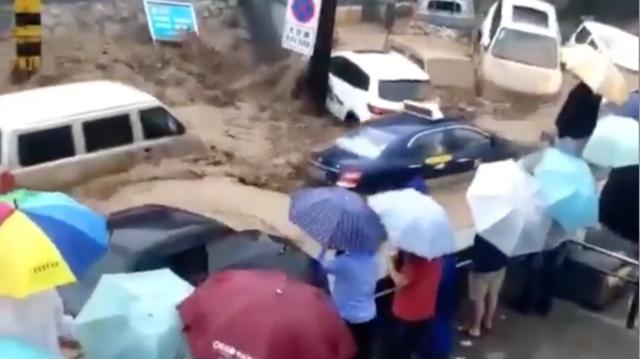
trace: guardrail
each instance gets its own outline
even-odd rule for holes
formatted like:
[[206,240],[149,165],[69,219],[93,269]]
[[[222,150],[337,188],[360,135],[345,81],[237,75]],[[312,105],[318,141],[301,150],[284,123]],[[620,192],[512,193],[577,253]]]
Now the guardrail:
[[[590,268],[592,269],[608,275],[613,276],[626,282],[635,285],[635,291],[630,306],[626,321],[626,327],[631,330],[635,327],[639,306],[639,283],[638,278],[633,279],[618,275],[618,274],[597,268]],[[640,268],[640,264],[638,261],[620,254],[585,242],[574,240],[568,240],[572,243],[587,249],[592,250],[621,261],[627,264],[635,266],[636,268]]]

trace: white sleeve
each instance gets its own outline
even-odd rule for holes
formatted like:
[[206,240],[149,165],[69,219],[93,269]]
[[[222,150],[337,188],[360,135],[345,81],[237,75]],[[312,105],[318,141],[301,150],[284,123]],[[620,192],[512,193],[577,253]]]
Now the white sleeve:
[[74,327],[74,321],[72,317],[68,315],[64,314],[64,309],[62,300],[56,290],[55,296],[56,300],[55,307],[56,323],[58,331],[58,335],[63,338],[69,340],[75,340]]

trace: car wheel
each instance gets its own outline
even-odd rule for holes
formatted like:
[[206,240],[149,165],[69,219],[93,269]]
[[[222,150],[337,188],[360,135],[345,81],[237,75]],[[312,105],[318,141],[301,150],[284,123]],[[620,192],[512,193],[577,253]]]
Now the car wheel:
[[350,127],[354,127],[360,124],[360,120],[357,115],[356,116],[353,112],[349,112],[345,117],[344,121],[347,126]]

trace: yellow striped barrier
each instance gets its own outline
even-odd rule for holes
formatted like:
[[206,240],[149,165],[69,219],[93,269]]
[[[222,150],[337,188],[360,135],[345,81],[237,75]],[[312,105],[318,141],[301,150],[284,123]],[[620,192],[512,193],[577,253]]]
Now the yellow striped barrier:
[[41,0],[14,0],[14,6],[15,22],[13,32],[13,37],[16,42],[16,58],[14,61],[14,69],[22,72],[31,73],[37,72],[41,68],[42,42],[41,11],[42,6]]

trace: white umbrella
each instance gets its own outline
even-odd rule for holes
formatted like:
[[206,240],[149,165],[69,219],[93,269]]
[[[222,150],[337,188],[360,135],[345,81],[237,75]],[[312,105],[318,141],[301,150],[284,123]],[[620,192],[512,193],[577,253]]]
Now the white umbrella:
[[628,96],[628,90],[623,76],[614,64],[605,56],[601,54],[591,47],[583,44],[564,47],[561,52],[562,61],[565,65],[566,69],[572,72],[586,84],[596,93],[617,104],[621,104],[625,102]]
[[369,204],[374,211],[380,216],[389,236],[388,240],[391,245],[400,249],[428,259],[437,258],[455,252],[456,248],[453,231],[446,212],[437,202],[430,197],[420,193],[413,189],[404,189],[381,193],[370,197]]
[[532,176],[525,172],[513,159],[480,165],[466,195],[471,211],[477,233],[493,244],[508,256],[515,256],[540,251],[544,246],[551,224],[551,219],[545,212],[545,208],[538,195],[538,188]]

